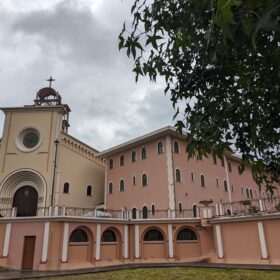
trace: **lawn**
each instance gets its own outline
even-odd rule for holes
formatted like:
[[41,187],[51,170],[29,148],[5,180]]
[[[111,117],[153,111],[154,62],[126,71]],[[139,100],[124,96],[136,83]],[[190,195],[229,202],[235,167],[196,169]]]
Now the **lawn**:
[[75,279],[84,280],[141,280],[145,279],[158,280],[173,280],[171,279],[180,280],[184,279],[191,280],[280,280],[280,271],[247,270],[245,269],[227,269],[205,268],[185,268],[179,267],[177,268],[156,268],[134,269],[128,269],[116,271],[108,272],[86,274],[52,277],[41,278],[39,279],[52,280],[77,280]]

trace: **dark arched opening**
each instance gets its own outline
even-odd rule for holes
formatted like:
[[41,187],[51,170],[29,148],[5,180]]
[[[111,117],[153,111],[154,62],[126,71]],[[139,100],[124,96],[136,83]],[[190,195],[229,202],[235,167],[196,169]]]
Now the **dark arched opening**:
[[15,194],[14,194],[12,207],[16,207],[17,209],[17,217],[30,216],[36,216],[38,201],[38,194],[35,188],[34,188],[30,186],[24,186],[17,190]]

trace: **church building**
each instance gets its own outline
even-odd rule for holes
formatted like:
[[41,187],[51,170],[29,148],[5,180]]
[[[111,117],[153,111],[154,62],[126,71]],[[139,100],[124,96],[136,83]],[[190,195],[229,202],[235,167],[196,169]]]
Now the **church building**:
[[58,270],[72,269],[111,265],[141,263],[166,263],[199,262],[225,263],[280,264],[280,246],[278,241],[280,232],[280,214],[279,185],[273,195],[259,189],[254,181],[249,166],[242,173],[240,167],[241,159],[235,155],[226,152],[222,158],[210,156],[197,156],[189,159],[186,150],[186,136],[178,134],[170,125],[101,152],[68,134],[70,107],[63,103],[60,94],[50,86],[53,78],[49,78],[50,85],[38,91],[33,104],[20,107],[0,108],[6,114],[0,148],[0,265],[11,269]]

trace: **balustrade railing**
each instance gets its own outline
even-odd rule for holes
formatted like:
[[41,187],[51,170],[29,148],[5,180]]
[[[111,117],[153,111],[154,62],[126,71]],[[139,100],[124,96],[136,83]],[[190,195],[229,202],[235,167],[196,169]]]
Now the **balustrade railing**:
[[[151,219],[149,220],[170,219],[187,219],[200,218],[200,214],[202,218],[243,216],[264,215],[280,212],[280,197],[268,197],[270,198],[253,199],[231,202],[233,203],[216,203],[216,204],[201,208],[197,207],[197,210],[189,209],[163,210],[139,210],[135,209],[113,210],[108,209],[104,210],[92,208],[82,208],[61,206],[47,207],[38,207],[36,211],[30,216],[44,217],[51,216],[61,216],[93,218],[99,219],[100,218],[107,218],[128,220]],[[21,215],[21,213],[17,213],[17,208],[13,207],[14,208],[6,208],[0,209],[0,218],[24,217],[29,215]]]

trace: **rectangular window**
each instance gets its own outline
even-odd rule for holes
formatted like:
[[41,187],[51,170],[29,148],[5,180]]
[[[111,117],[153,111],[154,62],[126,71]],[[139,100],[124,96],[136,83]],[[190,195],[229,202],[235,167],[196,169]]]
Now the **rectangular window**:
[[191,181],[194,182],[194,175],[192,171],[191,174]]
[[221,166],[224,167],[225,165],[224,159],[225,158],[221,157]]
[[219,180],[220,179],[216,178],[216,187],[219,187]]
[[132,185],[136,185],[136,177],[134,175],[132,178]]
[[241,188],[241,194],[243,195],[244,194],[244,190],[242,186]]
[[231,163],[228,163],[228,168],[229,172],[232,172]]
[[231,185],[231,192],[234,192],[234,187],[235,186]]

